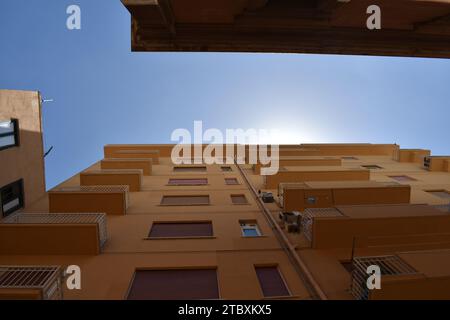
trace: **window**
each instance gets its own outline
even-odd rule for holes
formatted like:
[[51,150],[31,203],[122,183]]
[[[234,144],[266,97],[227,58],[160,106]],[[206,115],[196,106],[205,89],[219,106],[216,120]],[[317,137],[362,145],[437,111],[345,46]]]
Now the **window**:
[[23,207],[24,202],[23,197],[23,180],[19,180],[0,189],[0,201],[3,218]]
[[450,193],[448,191],[444,190],[436,190],[432,191],[425,191],[433,195],[442,199],[450,200]]
[[372,169],[374,170],[379,169],[383,169],[383,168],[377,165],[363,165],[361,166],[367,169]]
[[136,270],[127,298],[129,300],[187,300],[210,299],[219,299],[219,292],[217,274],[216,269],[174,269],[170,270]]
[[168,185],[175,186],[190,186],[207,185],[208,183],[208,179],[204,178],[200,178],[198,179],[169,179]]
[[14,119],[7,121],[0,121],[0,150],[6,149],[11,147],[18,146],[19,144],[19,135],[18,120]]
[[400,175],[398,176],[389,176],[389,178],[393,179],[400,182],[417,181],[417,180],[408,176],[404,175]]
[[288,290],[286,285],[277,267],[275,265],[270,267],[255,267],[255,270],[263,293],[264,297],[277,297],[290,296],[289,290]]
[[231,172],[233,171],[231,167],[229,166],[222,166],[221,168],[222,172]]
[[225,181],[226,185],[239,185],[239,183],[237,179],[238,178],[225,178]]
[[199,195],[197,196],[163,196],[162,200],[161,201],[161,205],[173,206],[194,205],[208,205],[210,204],[210,200],[209,195]]
[[174,167],[174,172],[206,172],[206,167],[202,166],[197,166],[199,167]]
[[153,224],[149,234],[149,238],[178,238],[201,237],[212,237],[213,233],[212,222],[157,222]]
[[359,159],[353,156],[344,156],[340,158],[343,160],[357,160]]
[[246,195],[239,194],[237,195],[232,195],[230,196],[233,204],[248,204],[248,202],[245,196]]
[[261,235],[261,233],[257,224],[255,221],[240,221],[241,230],[242,232],[242,236],[247,237],[260,237]]

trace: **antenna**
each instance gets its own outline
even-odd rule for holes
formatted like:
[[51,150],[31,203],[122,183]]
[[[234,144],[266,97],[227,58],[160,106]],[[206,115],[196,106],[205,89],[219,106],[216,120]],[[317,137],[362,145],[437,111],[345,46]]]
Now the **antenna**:
[[54,102],[54,99],[43,99],[42,97],[41,102],[43,103],[50,102]]
[[46,152],[45,151],[44,158],[53,150],[53,146],[51,146],[49,150]]

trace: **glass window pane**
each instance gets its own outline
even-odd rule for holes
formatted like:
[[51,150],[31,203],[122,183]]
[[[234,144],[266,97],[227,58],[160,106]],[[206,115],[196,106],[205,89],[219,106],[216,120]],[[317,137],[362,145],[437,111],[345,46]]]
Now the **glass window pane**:
[[15,141],[15,136],[13,135],[10,136],[0,137],[0,147],[12,146],[16,144]]
[[0,134],[10,133],[14,133],[14,122],[10,121],[2,121],[4,122],[0,122]]
[[257,230],[253,228],[244,228],[243,231],[244,236],[247,237],[255,237],[259,236],[259,234]]

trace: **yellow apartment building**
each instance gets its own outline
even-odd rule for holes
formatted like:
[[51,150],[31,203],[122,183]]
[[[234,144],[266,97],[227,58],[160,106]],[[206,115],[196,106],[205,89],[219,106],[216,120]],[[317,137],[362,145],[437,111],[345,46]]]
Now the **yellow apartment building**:
[[[1,90],[0,95],[0,168],[1,211],[0,230],[0,299],[247,299],[279,299],[292,300],[325,299],[450,299],[450,157],[431,155],[430,150],[404,149],[395,144],[310,144],[280,146],[280,171],[274,176],[260,176],[261,164],[173,164],[171,157],[173,145],[104,145],[104,158],[50,190],[45,190],[39,93]],[[369,290],[366,285],[367,269],[372,264],[381,268],[381,290]],[[78,266],[81,271],[81,289],[71,289],[67,284],[69,266]]]

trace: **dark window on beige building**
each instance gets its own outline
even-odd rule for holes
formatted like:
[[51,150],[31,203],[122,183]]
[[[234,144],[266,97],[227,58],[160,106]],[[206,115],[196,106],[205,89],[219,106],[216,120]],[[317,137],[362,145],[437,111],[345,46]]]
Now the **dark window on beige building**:
[[404,175],[400,175],[396,176],[389,176],[390,178],[400,182],[417,181],[417,180],[408,176]]
[[238,185],[239,183],[237,179],[238,178],[225,178],[225,181],[226,185]]
[[207,170],[205,166],[201,166],[197,167],[174,167],[173,170],[175,172],[206,172],[206,170]]
[[244,237],[259,237],[262,235],[261,234],[260,230],[256,221],[240,221],[241,230],[243,238]]
[[204,178],[198,178],[196,179],[169,179],[168,185],[175,186],[190,186],[207,185],[208,183],[208,179]]
[[449,192],[445,190],[433,190],[431,191],[426,191],[429,193],[433,195],[442,199],[450,200],[450,192]]
[[161,201],[161,205],[167,205],[180,206],[187,205],[185,206],[194,205],[208,205],[210,204],[210,200],[209,195],[197,195],[193,196],[163,196],[162,200]]
[[18,146],[19,144],[19,133],[18,120],[14,119],[10,119],[12,120],[4,121],[0,120],[0,150],[6,149],[11,147]]
[[237,195],[232,195],[230,196],[233,204],[248,204],[247,198],[242,194],[235,194]]
[[222,166],[221,168],[222,172],[229,172],[233,171],[231,167],[229,166]]
[[178,269],[174,270],[136,270],[127,299],[130,300],[187,300],[210,299],[219,299],[219,290],[216,269]]
[[15,182],[5,186],[0,189],[0,200],[2,215],[4,217],[18,210],[23,207],[24,203],[23,194],[23,180],[19,180]]
[[274,297],[291,296],[285,282],[276,266],[272,266],[270,267],[255,267],[256,273],[263,293],[264,297]]
[[361,166],[367,169],[375,170],[380,169],[384,169],[380,166],[376,165],[363,165]]
[[163,222],[157,222],[153,224],[149,234],[149,238],[178,238],[201,237],[212,237],[213,233],[212,222]]

